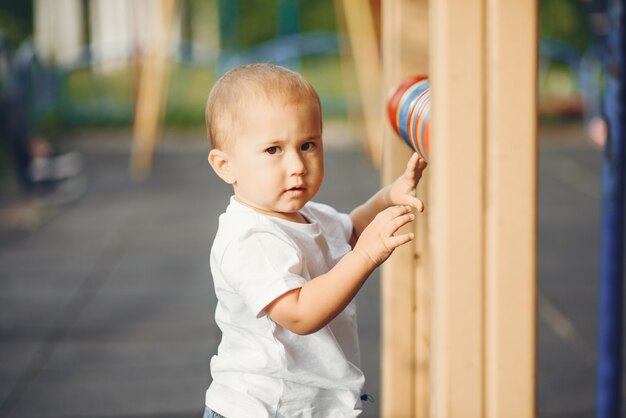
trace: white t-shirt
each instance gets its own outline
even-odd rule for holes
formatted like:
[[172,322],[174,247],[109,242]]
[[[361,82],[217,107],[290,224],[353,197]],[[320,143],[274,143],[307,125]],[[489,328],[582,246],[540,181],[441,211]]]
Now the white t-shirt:
[[327,272],[350,250],[349,239],[352,233],[352,224],[349,215],[339,213],[329,206],[309,201],[300,212],[310,223],[301,224],[261,214],[232,199],[226,211],[220,216],[218,230],[211,252],[210,262],[218,302],[215,315],[216,322],[223,334],[217,353],[211,360],[212,382],[206,394],[206,406],[228,418],[269,417],[301,418],[354,417],[361,413],[360,396],[364,381],[360,360],[356,320],[356,307],[353,300],[330,324],[312,335],[300,336],[275,323],[264,313],[264,308],[278,297],[291,290],[300,287],[309,280]]

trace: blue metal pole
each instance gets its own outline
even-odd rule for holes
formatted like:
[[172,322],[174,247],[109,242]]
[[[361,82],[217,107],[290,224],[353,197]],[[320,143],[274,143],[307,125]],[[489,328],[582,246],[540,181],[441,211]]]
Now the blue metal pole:
[[624,173],[626,133],[624,126],[626,122],[626,93],[625,89],[626,23],[622,0],[608,0],[609,32],[608,36],[607,87],[605,101],[608,135],[604,153],[603,180],[603,194],[599,320],[598,365],[597,418],[617,418],[621,417],[622,357],[624,314],[624,213],[625,183]]

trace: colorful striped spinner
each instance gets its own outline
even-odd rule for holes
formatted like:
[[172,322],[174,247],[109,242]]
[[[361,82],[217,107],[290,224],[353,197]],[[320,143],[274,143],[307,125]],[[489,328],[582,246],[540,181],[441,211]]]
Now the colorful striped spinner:
[[387,110],[390,123],[395,132],[403,138],[405,142],[422,156],[425,160],[429,161],[429,141],[430,119],[430,86],[427,77],[423,76],[414,76],[399,84],[396,88],[392,90],[387,103]]

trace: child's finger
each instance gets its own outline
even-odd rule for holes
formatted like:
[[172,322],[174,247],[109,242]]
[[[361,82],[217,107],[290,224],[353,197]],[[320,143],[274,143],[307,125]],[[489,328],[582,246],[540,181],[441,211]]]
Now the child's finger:
[[421,159],[416,151],[411,157],[407,163],[407,166],[404,174],[406,178],[414,178],[418,167],[418,163]]
[[418,153],[414,153],[407,164],[407,167],[403,175],[404,178],[411,181],[414,185],[417,184],[428,164]]
[[423,212],[425,208],[424,203],[418,198],[414,196],[409,196],[408,198],[410,202],[410,205],[415,208],[420,212]]
[[417,178],[421,178],[421,175],[428,165],[427,161],[420,156],[417,161],[414,168],[414,171]]
[[424,203],[418,198],[413,195],[409,194],[407,194],[403,196],[403,200],[405,204],[411,206],[411,210],[416,209],[420,212],[424,211],[425,207]]
[[386,244],[387,248],[394,249],[404,244],[409,242],[414,239],[414,234],[412,233],[408,233],[410,234],[404,234],[396,236],[392,236],[390,237],[386,240]]
[[415,215],[411,213],[406,213],[395,218],[388,224],[387,228],[387,235],[391,236],[395,234],[398,229],[414,220],[415,219]]
[[377,215],[383,222],[387,223],[396,218],[404,214],[411,212],[412,208],[408,205],[395,205],[397,206],[392,206],[384,210]]

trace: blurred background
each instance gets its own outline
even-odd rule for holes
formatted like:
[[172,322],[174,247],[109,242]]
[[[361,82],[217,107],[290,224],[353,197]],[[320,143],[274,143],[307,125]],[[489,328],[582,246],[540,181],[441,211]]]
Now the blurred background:
[[[226,207],[230,193],[205,163],[208,146],[204,131],[204,103],[213,82],[228,69],[243,62],[271,61],[300,71],[318,90],[323,105],[327,166],[326,181],[317,199],[347,213],[379,188],[379,176],[364,137],[363,116],[341,1],[328,0],[177,0],[170,11],[149,0],[0,0],[0,417],[201,417],[205,391],[210,381],[208,362],[220,339],[212,316],[215,304],[207,258],[219,214]],[[603,3],[590,0],[541,0],[538,79],[540,131],[539,164],[537,408],[539,417],[588,417],[594,414],[602,151],[606,135],[603,107],[606,20]],[[358,296],[366,390],[376,401],[365,405],[364,417],[378,417],[379,359],[378,272]],[[379,28],[380,16],[374,15],[375,28]]]

